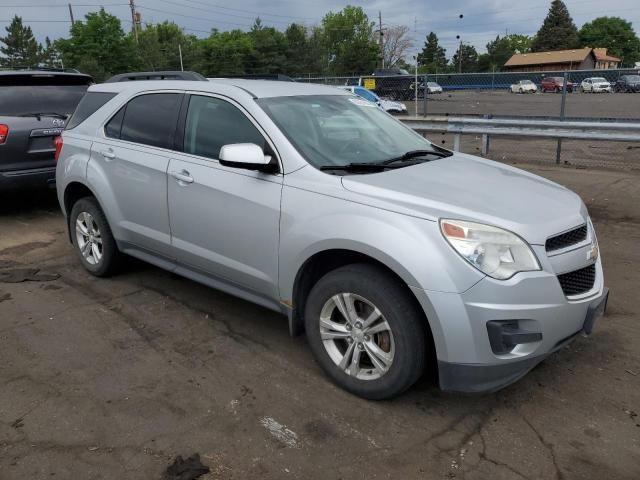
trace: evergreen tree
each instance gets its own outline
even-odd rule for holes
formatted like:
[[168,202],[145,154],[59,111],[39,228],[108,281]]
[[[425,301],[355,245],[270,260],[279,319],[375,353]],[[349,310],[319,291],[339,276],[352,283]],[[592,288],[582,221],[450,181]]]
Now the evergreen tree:
[[5,45],[0,47],[0,51],[4,56],[0,60],[2,66],[10,68],[27,67],[36,65],[40,62],[42,51],[42,47],[36,40],[30,27],[23,25],[22,18],[16,15],[9,26],[4,28],[8,34],[4,37],[0,37],[0,41]]
[[427,36],[422,51],[418,55],[418,65],[427,67],[427,70],[433,72],[441,71],[445,70],[447,66],[446,51],[444,48],[439,45],[439,41],[437,36],[434,32],[430,32]]
[[551,4],[549,12],[533,41],[531,50],[534,52],[564,50],[578,48],[580,43],[577,29],[564,2],[560,0],[553,0]]

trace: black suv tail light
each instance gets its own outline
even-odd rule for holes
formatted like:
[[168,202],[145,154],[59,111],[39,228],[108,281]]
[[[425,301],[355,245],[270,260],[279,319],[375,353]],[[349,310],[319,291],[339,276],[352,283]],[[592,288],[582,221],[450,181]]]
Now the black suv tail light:
[[0,124],[0,144],[4,144],[6,141],[9,132],[9,128],[8,125],[4,124]]
[[55,148],[54,158],[57,163],[63,147],[63,140],[62,136],[57,136],[55,137],[54,137],[53,141]]

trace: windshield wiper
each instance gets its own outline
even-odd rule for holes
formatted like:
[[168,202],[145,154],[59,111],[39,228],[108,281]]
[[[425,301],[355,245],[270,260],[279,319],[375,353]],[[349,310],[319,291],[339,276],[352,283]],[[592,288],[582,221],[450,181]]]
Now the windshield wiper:
[[41,117],[52,117],[61,119],[65,120],[67,119],[67,115],[56,112],[28,112],[30,113],[25,113],[18,116],[25,117],[36,117],[39,121]]
[[416,150],[407,152],[401,156],[392,158],[385,161],[380,164],[385,165],[389,165],[395,163],[402,162],[419,158],[424,157],[433,156],[439,158],[443,158],[448,157],[452,155],[452,153],[445,150]]

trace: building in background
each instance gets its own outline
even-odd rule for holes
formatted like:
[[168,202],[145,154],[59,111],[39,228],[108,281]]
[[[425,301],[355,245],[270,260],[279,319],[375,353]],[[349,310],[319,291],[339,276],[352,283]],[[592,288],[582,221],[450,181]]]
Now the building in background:
[[617,69],[621,61],[619,58],[607,55],[607,48],[587,48],[557,51],[515,54],[505,64],[505,70],[513,72],[548,71],[581,70],[604,69]]

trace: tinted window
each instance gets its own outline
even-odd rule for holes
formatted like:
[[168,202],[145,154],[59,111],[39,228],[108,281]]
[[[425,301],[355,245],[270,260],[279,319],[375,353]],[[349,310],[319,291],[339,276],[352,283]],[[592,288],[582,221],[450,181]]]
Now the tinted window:
[[68,123],[65,129],[69,130],[77,126],[94,113],[117,94],[113,93],[99,92],[88,92],[80,102]]
[[105,134],[107,137],[119,139],[123,120],[126,107],[122,107],[117,114],[112,117],[110,121],[106,124],[105,129]]
[[68,115],[72,113],[86,92],[88,85],[42,85],[30,86],[24,85],[14,86],[0,85],[0,115],[9,116],[14,116],[28,113],[45,112],[56,112],[64,115]]
[[132,142],[163,148],[172,148],[179,108],[180,94],[162,93],[158,94],[148,94],[139,96],[129,101],[126,107],[120,135],[120,139]]
[[366,89],[357,89],[355,93],[361,97],[371,102],[377,102],[377,98],[373,93]]
[[264,139],[258,130],[240,110],[228,102],[213,97],[192,96],[189,105],[185,130],[184,147],[184,152],[214,159],[218,158],[221,147],[227,144],[242,143],[253,143],[265,148],[265,143]]

